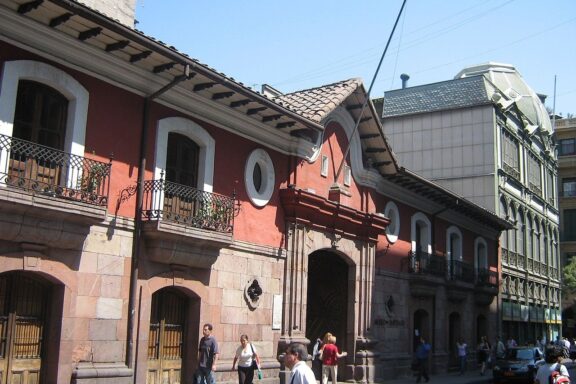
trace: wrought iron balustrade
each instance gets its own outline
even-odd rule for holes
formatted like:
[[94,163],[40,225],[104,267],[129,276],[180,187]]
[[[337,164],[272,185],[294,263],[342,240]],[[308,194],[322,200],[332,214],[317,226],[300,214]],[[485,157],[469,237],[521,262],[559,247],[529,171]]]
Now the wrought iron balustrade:
[[509,165],[510,164],[504,163],[503,164],[503,170],[508,174],[518,180],[520,180],[520,173],[517,167]]
[[408,270],[412,273],[422,274],[426,274],[444,277],[447,269],[446,264],[446,260],[444,257],[432,255],[424,252],[416,251],[418,252],[409,252],[408,257],[405,259],[408,266]]
[[105,163],[68,153],[24,140],[0,134],[0,183],[7,186],[39,194],[101,206],[106,206],[108,201],[111,167],[111,162]]
[[501,254],[502,262],[504,265],[508,265],[509,263],[509,253],[507,249],[503,248],[501,250]]
[[478,268],[476,275],[476,285],[481,286],[494,287],[498,287],[498,273],[485,268]]
[[233,226],[235,203],[235,198],[213,193],[207,192],[191,187],[160,179],[156,180],[145,181],[144,188],[142,220],[160,220],[169,221],[194,227],[229,233],[233,231]]
[[448,276],[447,276],[449,280],[455,280],[471,282],[474,281],[474,268],[472,264],[463,261],[457,260],[449,260],[448,263]]
[[533,192],[535,194],[539,196],[543,195],[542,194],[542,191],[540,187],[540,186],[535,183],[531,182],[529,182],[528,185],[529,190]]

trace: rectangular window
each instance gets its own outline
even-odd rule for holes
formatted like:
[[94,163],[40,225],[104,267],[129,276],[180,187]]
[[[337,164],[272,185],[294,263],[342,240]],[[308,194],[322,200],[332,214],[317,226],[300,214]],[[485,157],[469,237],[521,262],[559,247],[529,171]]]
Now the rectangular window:
[[530,190],[539,195],[541,195],[542,191],[541,174],[541,170],[540,165],[537,159],[530,154],[528,157],[528,185]]
[[502,147],[503,168],[505,172],[518,179],[520,178],[519,165],[519,147],[517,142],[510,136],[504,133],[503,138],[503,149]]
[[321,167],[321,176],[326,177],[328,176],[328,174],[329,160],[327,156],[323,155],[322,154]]
[[563,211],[564,221],[564,226],[563,231],[564,236],[563,241],[576,241],[576,209],[568,209]]
[[349,166],[345,165],[344,168],[344,185],[346,186],[350,186],[351,184],[351,169]]
[[562,196],[565,197],[576,197],[576,178],[566,178],[562,179]]
[[558,153],[560,156],[565,155],[576,155],[576,140],[575,138],[571,138],[569,139],[565,139],[559,140],[559,146],[558,144],[559,153]]

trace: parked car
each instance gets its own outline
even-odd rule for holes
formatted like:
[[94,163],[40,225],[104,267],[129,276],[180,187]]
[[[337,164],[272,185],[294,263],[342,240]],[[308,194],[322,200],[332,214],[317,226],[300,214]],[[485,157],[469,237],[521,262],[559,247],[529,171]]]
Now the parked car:
[[507,350],[504,358],[495,360],[493,367],[493,382],[496,384],[509,381],[520,382],[532,384],[536,373],[539,367],[545,363],[543,352],[539,348],[526,346],[528,347],[520,347],[510,348]]

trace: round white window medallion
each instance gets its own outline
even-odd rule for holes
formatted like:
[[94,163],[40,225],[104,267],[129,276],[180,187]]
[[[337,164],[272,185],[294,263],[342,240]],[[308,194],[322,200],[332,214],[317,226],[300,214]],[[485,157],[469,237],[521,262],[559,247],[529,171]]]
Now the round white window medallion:
[[397,205],[391,201],[386,204],[384,213],[386,217],[390,219],[390,223],[386,229],[386,235],[389,242],[393,243],[397,241],[400,228],[400,217]]
[[[271,159],[267,152],[262,149],[255,149],[249,155],[246,163],[245,172],[245,184],[248,195],[253,204],[260,207],[265,206],[270,200],[274,189],[275,177],[274,167]],[[255,185],[257,181],[259,185]]]

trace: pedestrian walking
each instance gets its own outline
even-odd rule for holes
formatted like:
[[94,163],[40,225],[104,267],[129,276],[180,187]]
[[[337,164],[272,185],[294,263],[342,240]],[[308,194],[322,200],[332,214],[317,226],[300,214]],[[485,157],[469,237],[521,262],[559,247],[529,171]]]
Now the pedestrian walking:
[[198,359],[198,367],[195,374],[196,384],[215,384],[215,376],[214,372],[216,371],[219,352],[218,344],[215,338],[212,334],[213,326],[209,322],[203,325],[203,336],[199,342]]
[[465,373],[467,360],[467,345],[461,337],[457,343],[457,350],[459,362],[460,371],[460,375],[462,375]]
[[427,343],[424,337],[420,337],[419,343],[416,348],[415,355],[416,361],[418,366],[416,383],[420,382],[423,377],[426,383],[429,381],[428,370],[427,372],[429,354],[431,350],[431,344]]

